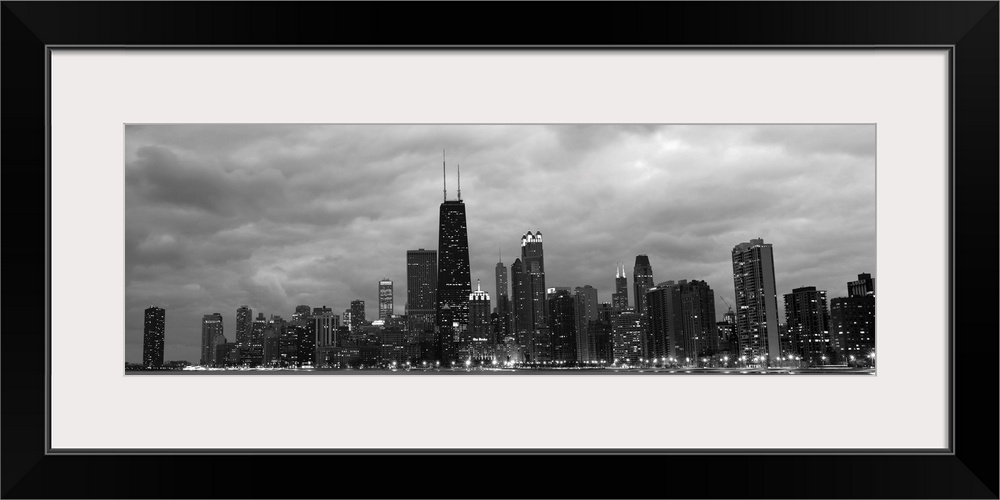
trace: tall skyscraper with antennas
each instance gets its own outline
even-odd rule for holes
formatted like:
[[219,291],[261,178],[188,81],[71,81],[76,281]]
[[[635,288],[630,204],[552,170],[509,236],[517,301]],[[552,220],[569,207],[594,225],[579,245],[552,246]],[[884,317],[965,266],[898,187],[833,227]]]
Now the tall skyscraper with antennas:
[[444,157],[442,163],[444,187],[444,199],[440,206],[439,225],[437,300],[438,355],[440,362],[450,362],[453,355],[451,349],[454,338],[460,335],[468,327],[469,309],[469,297],[472,293],[465,204],[461,199],[460,178],[459,172],[458,200],[447,200],[446,170]]

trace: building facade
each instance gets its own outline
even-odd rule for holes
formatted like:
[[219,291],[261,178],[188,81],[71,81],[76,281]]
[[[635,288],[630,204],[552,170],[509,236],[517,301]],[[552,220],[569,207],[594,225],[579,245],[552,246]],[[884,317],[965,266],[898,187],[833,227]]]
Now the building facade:
[[223,329],[223,316],[219,313],[203,315],[202,324],[201,351],[200,364],[204,366],[216,365],[216,357],[217,345],[226,342]]
[[827,298],[826,291],[817,289],[813,286],[794,288],[792,292],[784,295],[785,311],[786,322],[790,343],[796,352],[783,354],[800,355],[803,359],[807,359],[812,364],[825,364],[833,348],[830,337],[830,319],[827,307]]
[[577,351],[577,335],[576,326],[577,322],[575,307],[576,300],[568,290],[559,289],[554,291],[548,299],[549,312],[548,316],[552,347],[551,359],[559,364],[572,364],[578,362]]
[[636,255],[633,273],[633,280],[635,307],[637,313],[644,316],[646,292],[654,286],[653,273],[649,259],[646,254]]
[[413,340],[420,341],[421,334],[428,332],[433,332],[436,314],[437,266],[437,251],[421,249],[407,251],[407,302],[406,306],[407,328]]
[[739,337],[741,354],[749,357],[763,359],[760,364],[767,364],[781,357],[773,251],[772,245],[759,238],[736,245],[732,251],[733,274],[736,303],[737,333]]
[[165,309],[155,306],[151,306],[144,311],[143,359],[143,367],[158,367],[163,365],[165,334]]
[[597,360],[595,349],[595,340],[591,326],[598,318],[598,294],[596,289],[590,285],[581,286],[574,289],[575,307],[575,315],[577,348],[577,357],[580,362],[587,363]]
[[379,301],[379,315],[377,319],[384,320],[390,317],[394,314],[393,295],[393,282],[386,278],[379,281],[378,293]]

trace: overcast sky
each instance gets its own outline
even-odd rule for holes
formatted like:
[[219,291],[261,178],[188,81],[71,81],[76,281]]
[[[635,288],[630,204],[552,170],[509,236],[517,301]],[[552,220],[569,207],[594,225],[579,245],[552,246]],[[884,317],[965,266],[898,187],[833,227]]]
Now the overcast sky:
[[462,197],[466,204],[472,277],[495,299],[494,269],[501,249],[507,268],[519,254],[521,237],[527,230],[543,232],[547,287],[594,285],[601,301],[610,301],[617,262],[626,264],[632,305],[632,270],[636,254],[648,254],[656,281],[702,278],[715,290],[718,318],[734,300],[731,251],[736,244],[759,237],[773,244],[780,319],[784,323],[782,295],[801,285],[828,290],[828,298],[846,296],[846,283],[865,271],[875,275],[875,126],[637,125],[129,125],[125,127],[125,361],[140,363],[144,309],[152,304],[166,309],[165,360],[199,361],[202,315],[221,312],[226,339],[235,341],[235,311],[241,305],[289,319],[296,305],[328,306],[341,313],[353,299],[365,300],[368,319],[377,318],[377,282],[384,277],[394,281],[396,314],[403,314],[406,301],[406,250],[437,247],[438,208],[442,200],[442,148],[447,150],[449,200],[456,196],[456,165],[462,165]]

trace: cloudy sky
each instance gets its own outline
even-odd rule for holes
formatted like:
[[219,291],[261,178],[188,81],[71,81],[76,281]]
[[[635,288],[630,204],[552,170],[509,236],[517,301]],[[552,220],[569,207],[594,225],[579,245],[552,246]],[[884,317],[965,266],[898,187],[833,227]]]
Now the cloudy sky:
[[165,360],[199,361],[200,317],[217,311],[223,315],[226,339],[235,340],[235,311],[241,305],[289,319],[296,305],[327,306],[342,312],[354,298],[366,301],[368,318],[377,317],[377,281],[386,277],[395,283],[395,312],[402,315],[406,300],[406,249],[436,249],[438,208],[442,198],[441,151],[447,149],[449,200],[456,195],[456,165],[462,165],[462,196],[466,204],[473,283],[494,295],[494,269],[500,249],[507,268],[519,254],[520,237],[528,230],[543,232],[547,286],[595,286],[602,301],[610,301],[617,262],[626,264],[631,295],[633,261],[638,253],[649,255],[655,280],[703,279],[715,290],[719,318],[734,299],[730,253],[735,244],[759,237],[774,245],[780,320],[784,321],[781,295],[798,286],[817,286],[833,297],[846,296],[846,283],[862,272],[875,273],[875,125],[711,125],[129,125],[125,127],[125,361],[141,362],[143,310],[153,304],[166,309]]

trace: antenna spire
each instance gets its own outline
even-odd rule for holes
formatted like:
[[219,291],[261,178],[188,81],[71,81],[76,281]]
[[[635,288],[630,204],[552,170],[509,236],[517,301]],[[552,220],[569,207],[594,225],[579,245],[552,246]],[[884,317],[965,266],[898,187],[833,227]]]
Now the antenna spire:
[[499,262],[502,263],[502,247],[498,247]]
[[460,164],[457,164],[458,180],[457,178],[458,184],[458,201],[462,200],[461,194],[460,179]]
[[443,180],[443,197],[444,195],[443,201],[447,201],[446,179],[445,156],[445,151],[443,148],[442,153],[442,158]]

